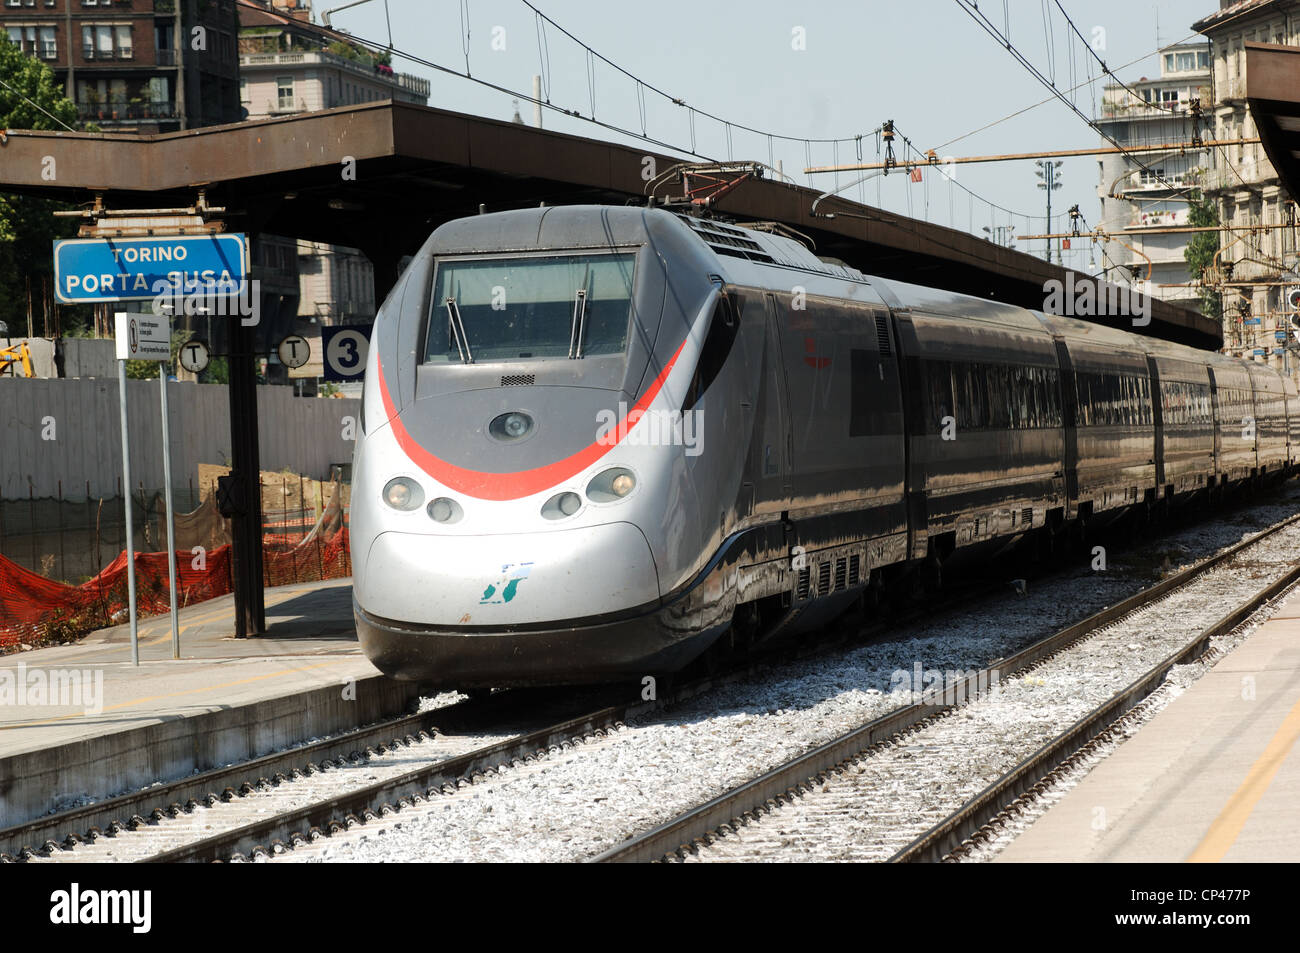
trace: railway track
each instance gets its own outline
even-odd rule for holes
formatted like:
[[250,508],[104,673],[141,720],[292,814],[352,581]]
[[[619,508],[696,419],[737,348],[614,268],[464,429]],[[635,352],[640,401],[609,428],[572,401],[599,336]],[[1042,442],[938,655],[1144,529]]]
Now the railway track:
[[[127,859],[169,862],[238,859],[280,851],[450,791],[507,766],[523,763],[617,729],[626,718],[688,700],[720,685],[743,679],[766,667],[825,652],[884,630],[885,622],[862,630],[842,627],[840,633],[816,643],[758,655],[708,675],[665,686],[664,698],[643,702],[638,685],[574,691],[515,690],[392,719],[299,746],[53,814],[0,831],[0,862],[86,861]],[[418,769],[400,770],[401,762],[424,761]],[[969,593],[956,589],[944,606]],[[279,794],[279,804],[256,797]]]
[[[748,678],[763,668],[829,652],[909,620],[895,617],[869,627],[841,626],[839,635],[756,658],[715,674],[664,689],[659,702],[642,702],[636,687],[621,687],[622,700],[614,702],[609,692],[558,696],[517,690],[396,719],[303,746],[40,819],[0,833],[0,845],[23,845],[2,859],[40,862],[132,859],[166,861],[220,860],[277,853],[454,790],[474,780],[616,730],[624,720],[684,701],[720,685]],[[919,619],[958,603],[968,604],[981,585],[974,582],[950,591],[943,600],[906,614]],[[1240,546],[1198,565],[1204,567],[1230,557]],[[607,704],[591,704],[599,695]]]
[[[490,760],[492,751],[465,738],[484,731],[484,725],[493,725],[499,733],[526,738],[557,717],[565,724],[584,708],[579,701],[560,702],[533,692],[518,692],[468,700],[438,709],[392,718],[298,746],[44,816],[0,831],[0,862],[37,859],[187,814],[202,806],[215,807],[310,774],[425,745],[429,757],[465,758],[478,748]],[[466,763],[474,767],[478,762],[472,758]]]
[[890,862],[940,862],[959,851],[968,852],[971,840],[991,838],[998,833],[997,820],[1018,813],[1066,767],[1077,762],[1088,749],[1116,735],[1126,717],[1162,685],[1173,668],[1205,658],[1210,649],[1212,639],[1229,633],[1300,581],[1300,564],[1210,624],[1119,692],[1075,722],[937,824],[892,856]]
[[[988,701],[1000,686],[1067,654],[1101,633],[1120,628],[1235,561],[1248,561],[1251,550],[1300,524],[1300,517],[1292,517],[1015,653],[852,730],[590,859],[600,862],[640,862],[667,859],[756,859],[799,844],[806,831],[838,823],[854,811],[863,811],[859,777],[875,756],[890,750],[910,762],[946,747],[938,729],[969,705]],[[970,797],[962,797],[956,810],[944,809],[928,824],[882,802],[880,812],[895,815],[881,824],[890,834],[871,846],[872,859],[919,861],[940,859],[983,828],[1015,801],[1040,784],[1044,775],[1084,747],[1160,685],[1172,667],[1199,658],[1212,638],[1230,631],[1300,579],[1300,566],[1278,572],[1266,586],[1234,598],[1235,606],[1084,715]],[[787,810],[818,797],[827,804],[809,807],[798,817],[787,817]],[[910,821],[914,832],[893,850],[884,848]],[[949,755],[978,741],[969,736],[959,745],[950,745]],[[925,813],[934,815],[937,796],[929,799]]]

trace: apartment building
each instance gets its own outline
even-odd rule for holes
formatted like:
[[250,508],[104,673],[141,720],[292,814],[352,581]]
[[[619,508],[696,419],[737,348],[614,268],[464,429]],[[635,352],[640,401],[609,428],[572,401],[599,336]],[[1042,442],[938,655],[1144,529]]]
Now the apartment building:
[[[1214,276],[1223,286],[1225,351],[1295,369],[1295,355],[1286,354],[1285,343],[1292,313],[1285,306],[1285,291],[1298,284],[1296,206],[1258,142],[1215,148],[1212,168],[1206,178],[1206,193],[1217,203],[1221,221],[1244,230],[1224,239]],[[1259,135],[1245,97],[1246,86],[1244,42],[1257,42],[1293,46],[1300,45],[1300,0],[1241,0],[1221,3],[1219,10],[1194,23],[1193,28],[1212,42],[1213,126],[1216,139],[1254,139]]]
[[238,121],[241,115],[238,94],[237,18],[234,0],[2,0],[0,24],[9,40],[50,66],[68,98],[76,103],[80,118],[106,131],[153,133]]
[[[312,22],[311,0],[239,0],[240,100],[249,118],[274,117],[375,101],[391,100],[426,105],[430,91],[429,80],[393,71],[386,55],[375,54],[354,43],[346,34]],[[299,283],[298,316],[308,324],[359,324],[373,320],[376,308],[371,264],[358,249],[302,240],[297,242]]]
[[1099,126],[1124,148],[1145,150],[1134,155],[1104,155],[1099,161],[1100,227],[1114,239],[1102,243],[1102,267],[1108,268],[1108,280],[1132,283],[1147,293],[1193,309],[1200,306],[1200,291],[1194,285],[1184,255],[1190,234],[1164,231],[1188,224],[1189,191],[1199,186],[1211,163],[1209,150],[1181,147],[1151,152],[1150,147],[1191,141],[1198,122],[1205,134],[1201,108],[1208,116],[1212,99],[1209,45],[1203,41],[1169,46],[1159,53],[1160,76],[1153,79],[1144,76],[1130,82],[1108,84],[1104,89]]

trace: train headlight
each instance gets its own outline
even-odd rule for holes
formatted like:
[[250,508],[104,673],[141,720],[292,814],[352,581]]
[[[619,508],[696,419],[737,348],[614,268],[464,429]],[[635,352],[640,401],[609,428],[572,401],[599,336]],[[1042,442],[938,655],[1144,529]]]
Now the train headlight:
[[521,412],[509,412],[498,416],[489,423],[489,433],[498,439],[507,440],[518,440],[528,435],[533,430],[533,420],[528,414]]
[[636,477],[630,470],[620,467],[613,467],[598,473],[589,483],[586,489],[586,497],[597,503],[615,502],[628,496],[636,488]]
[[581,507],[582,500],[577,494],[570,491],[566,491],[555,495],[546,501],[541,510],[541,514],[545,519],[556,520],[574,515]]
[[389,481],[384,487],[383,496],[385,502],[395,509],[403,511],[410,511],[418,508],[423,503],[423,492],[418,483],[406,477],[398,477]]
[[440,523],[456,523],[463,517],[463,508],[455,501],[446,497],[433,500],[427,507],[427,512],[431,519]]

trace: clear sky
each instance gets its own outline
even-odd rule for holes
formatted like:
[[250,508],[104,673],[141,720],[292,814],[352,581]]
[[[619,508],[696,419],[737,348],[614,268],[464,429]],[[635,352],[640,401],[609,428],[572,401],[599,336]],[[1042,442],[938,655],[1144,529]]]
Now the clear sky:
[[[1095,131],[1055,99],[983,132],[974,130],[1048,97],[1048,92],[952,0],[806,0],[802,3],[761,0],[723,4],[667,0],[658,1],[532,0],[535,6],[585,43],[641,80],[722,119],[790,137],[861,139],[865,159],[876,159],[875,129],[888,118],[918,147],[956,156],[1088,147],[1101,141]],[[897,172],[845,191],[844,195],[966,230],[1013,223],[1019,233],[1042,231],[1045,201],[1031,162],[955,166],[957,182],[982,198],[974,198],[930,169],[918,185]],[[467,0],[469,71],[478,78],[528,93],[535,73],[545,74],[551,103],[592,115],[587,53],[551,27],[541,55],[534,13],[519,0]],[[1062,0],[1062,6],[1110,67],[1126,80],[1159,75],[1156,48],[1193,37],[1190,23],[1218,9],[1215,0]],[[1063,90],[1100,73],[1081,41],[1071,35],[1053,0],[987,0],[981,7],[1000,29],[1007,11],[1011,42]],[[464,72],[466,63],[465,8],[458,0],[387,0],[394,48]],[[666,143],[691,146],[688,111],[645,90],[643,111],[635,82],[601,63],[594,67],[595,117],[616,126],[641,130]],[[777,141],[732,129],[731,157],[780,160],[800,184],[833,188],[833,175],[803,176],[809,150],[814,166],[855,161],[857,146]],[[503,119],[513,116],[512,97],[398,57],[393,68],[432,80],[430,105]],[[1058,230],[1065,226],[1064,210],[1076,202],[1091,225],[1099,219],[1097,159],[1066,159],[1052,207]],[[365,39],[388,43],[384,0],[374,1],[333,15],[333,24]],[[728,158],[726,126],[697,116],[695,150],[713,158]],[[549,129],[632,142],[607,129],[547,110],[542,121]],[[1081,111],[1094,117],[1100,82],[1074,94]],[[1076,242],[1065,263],[1088,268],[1087,242]],[[315,0],[317,17],[347,0]],[[532,105],[522,101],[519,112],[531,123]],[[1015,213],[991,210],[986,199]]]

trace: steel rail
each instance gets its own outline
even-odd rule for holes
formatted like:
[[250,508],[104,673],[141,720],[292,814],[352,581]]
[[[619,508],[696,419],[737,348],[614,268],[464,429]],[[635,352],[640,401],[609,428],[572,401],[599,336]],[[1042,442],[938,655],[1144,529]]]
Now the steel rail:
[[[78,842],[130,830],[193,810],[201,802],[242,796],[303,768],[357,757],[360,752],[415,742],[418,733],[430,734],[449,718],[479,717],[479,707],[500,703],[501,692],[488,700],[472,700],[428,712],[390,719],[317,741],[25,822],[0,831],[0,854],[0,862],[55,851]],[[949,608],[971,595],[972,587],[957,587],[961,596],[850,631],[846,625],[836,637],[743,658],[741,664],[674,687],[658,702],[637,701],[607,707],[482,748],[446,758],[389,781],[367,786],[298,811],[298,815],[326,818],[322,823],[337,830],[340,807],[347,803],[364,811],[383,808],[393,786],[405,785],[412,791],[458,780],[506,762],[531,753],[554,746],[550,738],[588,734],[646,710],[676,704],[721,685],[747,678],[763,668],[830,651],[885,631],[892,625]],[[203,860],[227,857],[250,844],[263,847],[275,835],[257,831],[283,827],[275,817],[231,830],[238,842],[227,850],[228,835],[218,834],[189,847],[179,848],[157,858]],[[1202,571],[1256,541],[1300,519],[1298,515],[1138,594],[1149,594],[1170,586],[1199,567]],[[930,706],[917,721],[944,710],[944,706]],[[422,771],[431,779],[422,785],[414,781]]]
[[1048,775],[1161,686],[1172,667],[1195,661],[1207,651],[1211,639],[1232,631],[1259,609],[1300,580],[1299,564],[1221,617],[1125,688],[1100,705],[999,778],[953,813],[889,858],[890,863],[941,861],[1004,810],[1017,798],[1034,788]]
[[[641,713],[678,704],[726,684],[736,683],[765,669],[836,650],[887,631],[891,625],[947,609],[970,599],[970,586],[955,587],[949,598],[858,629],[842,625],[836,633],[810,644],[797,644],[738,658],[733,665],[674,686],[670,679],[664,697],[650,701],[634,700],[569,719],[560,723],[426,765],[399,777],[369,785],[281,816],[273,816],[149,858],[145,862],[221,860],[243,850],[263,849],[290,830],[290,839],[313,827],[338,831],[349,814],[379,811],[406,802],[414,795],[432,796],[436,788],[469,778],[490,768],[553,749],[556,744],[595,733]],[[227,769],[231,774],[246,777],[250,762]],[[449,707],[409,719],[447,714]],[[266,782],[265,774],[253,785],[243,784],[241,792]],[[134,827],[149,822],[137,816]],[[169,812],[174,816],[180,805],[173,804]],[[162,815],[156,809],[151,816],[157,821]],[[288,757],[305,749],[281,753]],[[335,751],[347,748],[341,740]],[[177,783],[200,780],[201,775]]]
[[[249,793],[295,771],[376,750],[382,754],[387,748],[415,742],[445,728],[449,717],[454,721],[501,716],[487,707],[505,708],[505,715],[514,715],[514,704],[502,705],[502,692],[487,699],[474,699],[431,711],[392,718],[330,737],[52,814],[0,830],[0,862],[18,860],[70,846],[176,816],[215,798],[226,800]],[[717,686],[751,676],[761,668],[811,654],[830,651],[887,627],[882,623],[859,632],[844,632],[813,644],[755,655],[738,665],[671,688],[657,704],[660,708],[683,701]],[[620,707],[624,717],[654,705],[636,701]],[[458,757],[471,758],[477,754],[490,761],[493,749],[484,747],[447,760],[448,765]],[[523,732],[515,739],[523,744]],[[569,713],[566,724],[575,720]],[[616,706],[602,706],[602,712]],[[586,715],[594,719],[599,711]],[[534,735],[547,729],[533,729]]]
[[382,754],[389,748],[412,744],[439,731],[446,736],[448,725],[479,718],[499,720],[515,714],[515,700],[510,693],[499,693],[485,699],[471,699],[430,711],[390,718],[315,741],[238,762],[26,821],[0,830],[0,859],[11,860],[134,828],[150,818],[156,820],[175,815],[213,798],[228,799],[307,767],[354,757],[372,751]]
[[921,701],[898,708],[784,763],[656,827],[636,835],[589,860],[593,862],[645,862],[659,860],[691,847],[695,842],[726,825],[771,806],[779,799],[795,797],[801,789],[817,784],[826,773],[857,758],[874,746],[957,709],[960,705],[985,693],[988,687],[1063,650],[1091,634],[1160,599],[1259,542],[1300,521],[1299,515],[1289,518],[1072,625],[935,692],[922,693]]
[[158,817],[192,801],[202,801],[211,796],[219,796],[234,785],[255,784],[264,779],[299,768],[307,764],[349,755],[361,748],[391,744],[406,735],[430,731],[431,714],[410,715],[351,730],[344,734],[206,771],[157,786],[108,798],[101,801],[47,815],[0,830],[0,859],[7,854],[23,856],[43,850],[52,850],[78,839],[91,839],[129,826],[131,818],[143,815]]

